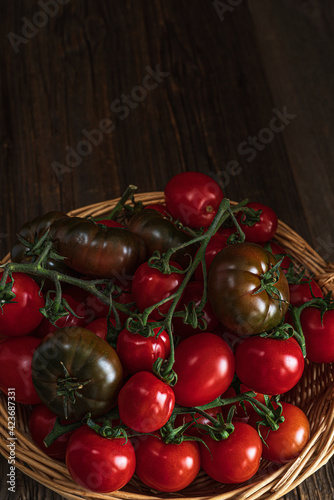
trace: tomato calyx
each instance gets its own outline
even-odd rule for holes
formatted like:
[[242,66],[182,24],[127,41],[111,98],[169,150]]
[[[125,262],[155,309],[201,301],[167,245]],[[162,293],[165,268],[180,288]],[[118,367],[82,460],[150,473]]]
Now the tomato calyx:
[[271,298],[279,300],[280,308],[282,300],[281,296],[275,285],[279,281],[280,273],[280,265],[283,260],[283,258],[280,260],[266,272],[260,275],[261,281],[261,285],[259,289],[252,293],[255,295],[260,293],[265,290]]
[[16,303],[15,299],[16,295],[12,290],[14,283],[14,277],[13,279],[11,272],[9,276],[9,280],[6,284],[6,282],[5,272],[0,282],[0,306],[1,312],[3,307],[6,304],[12,303]]
[[77,391],[92,381],[89,379],[84,381],[80,381],[75,377],[71,377],[66,367],[62,361],[59,361],[64,371],[65,377],[58,379],[58,383],[56,395],[63,397],[63,401],[64,413],[66,420],[68,417],[68,401],[74,405],[77,397],[81,397],[81,394]]
[[[259,435],[263,443],[267,446],[266,442],[261,433],[261,427],[265,427],[270,428],[271,431],[275,431],[279,429],[279,425],[285,421],[283,414],[283,407],[279,400],[280,396],[278,395],[270,399],[268,395],[264,395],[265,404],[262,403],[256,400],[251,400],[247,398],[247,401],[249,401],[256,412],[260,416],[260,420],[256,422],[256,427]],[[277,404],[276,409],[273,405],[273,402]]]
[[181,274],[186,274],[190,268],[192,263],[192,258],[190,254],[185,254],[189,256],[189,265],[184,269],[177,267],[173,266],[170,262],[169,255],[163,254],[162,257],[160,253],[157,249],[148,260],[148,265],[152,268],[159,270],[163,274],[170,274],[174,273]]
[[255,225],[258,222],[260,222],[260,216],[262,213],[262,209],[256,210],[251,207],[245,206],[242,210],[243,213],[240,219],[241,224],[244,225],[251,227]]

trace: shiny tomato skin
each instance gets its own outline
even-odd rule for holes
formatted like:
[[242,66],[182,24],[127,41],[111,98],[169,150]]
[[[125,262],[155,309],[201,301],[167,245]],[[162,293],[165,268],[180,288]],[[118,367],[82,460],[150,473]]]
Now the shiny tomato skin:
[[[111,410],[116,403],[119,390],[123,382],[123,372],[121,364],[116,352],[108,343],[100,338],[94,333],[83,327],[70,327],[57,330],[47,335],[35,350],[32,362],[32,377],[35,388],[43,403],[58,416],[72,420],[81,420],[87,413],[91,413],[93,419]],[[65,368],[75,383],[83,384],[76,391],[75,398],[66,400],[59,392],[61,381],[67,378]],[[67,417],[65,413],[64,402],[67,408]]]
[[329,310],[324,313],[321,319],[321,312],[319,309],[312,307],[306,307],[301,314],[301,324],[305,339],[306,349],[306,356],[308,360],[317,363],[334,363],[334,310]]
[[[73,432],[69,432],[59,437],[48,447],[46,447],[43,441],[53,428],[57,417],[51,411],[48,407],[43,404],[38,404],[33,409],[29,419],[29,429],[31,437],[35,444],[47,455],[54,459],[64,461],[65,459],[67,444]],[[63,420],[62,424],[67,424]]]
[[118,400],[119,415],[123,423],[132,429],[139,432],[153,432],[161,428],[169,419],[174,408],[175,402],[175,397],[172,388],[161,380],[156,377],[153,373],[146,371],[142,371],[136,373],[124,384],[119,393]]
[[296,307],[301,305],[311,300],[315,297],[319,298],[323,298],[323,294],[321,289],[315,280],[311,279],[310,281],[306,279],[297,284],[289,284],[290,296],[290,304]]
[[237,346],[235,354],[236,368],[237,375],[241,381],[255,391],[264,394],[282,394],[293,388],[298,382],[303,374],[304,366],[304,358],[300,346],[294,338],[290,338],[285,340],[279,340],[271,338],[253,337],[249,337]]
[[[212,236],[206,248],[205,255],[205,259],[207,274],[213,261],[215,257],[221,250],[227,246],[227,240],[231,234],[232,234],[237,230],[234,228],[224,228],[219,232],[218,232]],[[194,276],[197,281],[204,281],[203,271],[202,266],[201,261],[195,270]]]
[[208,276],[208,295],[214,311],[221,323],[230,330],[246,335],[252,335],[270,330],[278,325],[284,317],[289,305],[289,289],[287,280],[283,272],[279,271],[279,278],[272,285],[275,292],[272,297],[265,289],[260,290],[263,277],[271,268],[277,264],[275,257],[257,244],[243,242],[230,245],[220,251],[213,261]]
[[50,234],[56,251],[65,258],[64,263],[76,271],[89,276],[116,279],[133,274],[136,269],[146,259],[146,249],[143,240],[132,232],[116,227],[106,227],[89,220],[76,217],[69,217],[65,216],[56,220],[50,227]]
[[[163,274],[157,269],[151,268],[147,262],[145,262],[139,266],[134,275],[132,285],[132,295],[137,306],[140,312],[142,312],[148,307],[150,307],[162,300],[166,299],[176,292],[184,279],[184,274],[173,272],[170,274]],[[167,314],[169,309],[172,305],[172,301],[167,301],[157,309],[153,310],[150,315],[150,319],[161,320],[163,314]],[[180,266],[174,262],[169,263],[180,270]]]
[[232,434],[226,440],[216,441],[208,436],[202,438],[208,447],[210,451],[201,443],[200,444],[202,467],[206,474],[217,481],[228,484],[236,484],[246,481],[255,475],[259,467],[262,451],[262,442],[256,430],[246,423],[239,422],[235,422]]
[[278,218],[275,212],[269,207],[261,203],[255,202],[249,202],[246,206],[255,210],[256,211],[261,210],[260,219],[259,221],[254,223],[251,227],[244,223],[243,223],[247,215],[241,212],[237,215],[237,219],[239,223],[241,228],[245,235],[247,241],[255,243],[264,243],[270,241],[274,236],[276,232],[278,224]]
[[141,371],[152,371],[153,365],[158,358],[167,359],[170,353],[170,341],[167,332],[164,330],[159,333],[162,328],[158,327],[154,329],[154,336],[146,337],[143,336],[139,333],[133,333],[126,329],[126,328],[121,331],[117,339],[117,346],[116,350],[124,369],[126,373],[133,373]]
[[175,492],[183,489],[191,483],[196,477],[201,467],[199,447],[195,441],[184,441],[180,444],[165,444],[158,435],[140,437],[135,444],[137,464],[136,469],[136,473],[142,482],[153,489],[164,492]]
[[[2,304],[2,308],[0,308],[0,334],[12,337],[22,336],[30,333],[41,323],[43,316],[39,310],[45,306],[45,301],[37,283],[29,276],[23,273],[13,272],[12,275],[14,282],[11,289],[15,296],[12,303]],[[11,282],[8,276],[6,283]]]
[[177,382],[173,388],[175,395],[176,402],[181,405],[190,407],[203,405],[213,401],[223,393],[229,386],[233,379],[235,368],[235,363],[233,353],[225,341],[218,336],[214,334],[206,332],[197,334],[187,338],[178,344],[175,350],[175,362],[172,369],[176,372],[178,378]]
[[[279,426],[279,430],[273,431],[269,428],[264,426],[260,426],[260,432],[267,445],[263,447],[262,457],[267,460],[278,463],[286,463],[298,457],[310,439],[310,427],[308,419],[303,411],[295,405],[289,403],[281,402],[283,409],[282,415],[286,419]],[[249,424],[256,428],[256,422],[261,421],[261,418],[256,412],[250,416]],[[273,403],[274,408],[277,408],[277,404]]]
[[207,227],[211,224],[218,210],[220,204],[224,196],[219,184],[210,176],[197,172],[188,171],[177,174],[168,181],[164,191],[167,209],[174,219],[178,219],[186,226],[194,228]]
[[[108,332],[108,319],[106,318],[99,318],[86,325],[86,328],[94,333],[99,337],[104,340],[108,339],[107,338]],[[110,318],[110,322],[115,328],[116,324],[114,318]]]
[[[199,324],[202,324],[203,319],[206,323],[206,328],[204,329],[199,327],[195,328],[188,324],[183,323],[183,318],[175,317],[172,320],[174,334],[182,338],[186,338],[195,334],[205,331],[212,331],[218,326],[219,321],[214,312],[208,299],[202,310],[204,314],[199,320]],[[186,286],[181,299],[175,311],[183,311],[186,305],[191,302],[195,302],[195,306],[199,306],[203,295],[203,282],[194,281],[190,281]]]
[[15,402],[25,404],[37,404],[42,402],[36,391],[33,384],[31,368],[32,359],[35,351],[41,340],[30,336],[22,336],[24,337],[7,338],[0,343],[0,390],[7,395],[9,390],[14,389],[15,393]]
[[274,241],[269,241],[265,243],[259,243],[257,244],[261,246],[274,255],[277,261],[281,260],[283,258],[282,262],[280,266],[282,268],[283,272],[286,272],[289,268],[292,263],[291,259],[284,248],[279,244]]
[[136,462],[135,451],[130,441],[123,438],[117,438],[111,439],[102,437],[85,425],[74,431],[68,444],[66,455],[66,464],[69,472],[73,480],[81,486],[91,491],[102,493],[107,493],[115,491],[126,485],[130,480],[135,472]]

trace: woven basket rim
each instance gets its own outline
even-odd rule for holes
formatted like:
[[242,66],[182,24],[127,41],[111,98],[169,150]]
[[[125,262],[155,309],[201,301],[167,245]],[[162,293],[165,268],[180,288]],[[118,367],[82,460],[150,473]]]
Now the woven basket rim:
[[[107,500],[129,499],[134,500],[158,500],[164,498],[199,500],[220,500],[235,499],[246,500],[278,499],[293,489],[328,462],[334,453],[334,405],[331,366],[308,363],[303,387],[298,387],[299,392],[292,396],[305,403],[308,392],[316,386],[319,393],[307,404],[308,415],[311,420],[311,440],[299,458],[278,468],[272,464],[270,473],[250,480],[249,484],[232,486],[220,492],[221,484],[207,478],[203,473],[198,484],[198,492],[188,487],[184,492],[169,494],[150,491],[146,488],[140,491],[140,483],[136,477],[121,490],[108,494],[98,494],[85,490],[74,484],[70,477],[65,465],[49,458],[32,442],[28,433],[28,412],[22,405],[17,405],[19,424],[16,430],[17,444],[17,456],[16,467],[33,479],[66,498],[72,500],[94,499]],[[295,264],[304,266],[308,272],[312,274],[325,292],[334,290],[334,269],[323,260],[317,252],[296,232],[286,224],[279,220],[275,241],[283,246],[293,257]],[[96,217],[102,216],[111,211],[120,198],[116,198],[69,211],[68,215],[85,217],[89,215]],[[8,460],[8,455],[6,426],[8,421],[6,397],[0,393],[0,453]],[[159,191],[136,194],[135,198],[145,204],[164,202],[164,193]],[[11,255],[7,254],[1,263],[7,263]]]

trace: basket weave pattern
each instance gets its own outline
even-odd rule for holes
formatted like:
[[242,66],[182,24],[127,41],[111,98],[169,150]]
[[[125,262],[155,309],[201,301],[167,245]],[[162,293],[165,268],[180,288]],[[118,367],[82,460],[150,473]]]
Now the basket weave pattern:
[[[308,416],[311,426],[311,439],[301,455],[294,461],[281,467],[262,460],[258,474],[244,485],[224,485],[216,482],[201,472],[193,483],[183,491],[175,494],[164,494],[150,490],[135,477],[121,490],[108,494],[99,494],[86,491],[73,482],[64,464],[51,459],[42,452],[31,440],[28,430],[30,407],[16,404],[16,427],[15,432],[16,442],[16,467],[24,473],[67,499],[76,500],[95,500],[128,499],[136,500],[170,498],[187,498],[195,500],[206,499],[224,500],[231,499],[246,500],[278,499],[293,489],[327,462],[334,453],[334,407],[332,366],[328,364],[315,364],[306,362],[305,371],[298,385],[285,395],[284,400],[297,404]],[[297,267],[301,265],[305,267],[308,273],[312,273],[324,292],[334,290],[334,267],[328,264],[296,233],[280,220],[275,240],[285,248],[292,257]],[[0,453],[8,460],[8,428],[7,399],[0,393]],[[67,215],[84,217],[89,215],[95,217],[107,215],[120,199],[115,199],[85,207],[72,211]],[[135,196],[137,200],[145,204],[163,202],[163,192],[153,192]],[[9,262],[8,254],[1,263]]]

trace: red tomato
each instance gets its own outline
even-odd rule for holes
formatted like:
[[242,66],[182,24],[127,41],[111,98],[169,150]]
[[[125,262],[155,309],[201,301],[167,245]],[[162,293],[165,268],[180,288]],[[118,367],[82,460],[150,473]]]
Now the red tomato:
[[214,334],[208,333],[199,333],[184,340],[175,348],[175,362],[172,369],[176,372],[178,378],[177,382],[173,388],[175,395],[176,402],[181,405],[190,407],[195,406],[200,406],[211,402],[222,394],[229,386],[233,378],[235,365],[233,353],[224,340]]
[[91,322],[99,318],[105,318],[108,314],[109,310],[109,306],[105,304],[99,299],[94,295],[88,292],[83,289],[76,286],[71,286],[66,289],[66,295],[72,297],[77,304],[74,310],[77,315],[86,318],[86,324]]
[[[13,272],[12,277],[14,281],[12,291],[15,295],[12,303],[3,304],[0,310],[0,334],[13,337],[25,335],[31,333],[39,324],[42,320],[43,316],[40,312],[40,308],[44,308],[45,302],[43,296],[36,282],[29,276],[25,274]],[[6,283],[11,282],[8,276]]]
[[282,246],[277,243],[273,241],[268,241],[270,242],[263,243],[259,242],[258,245],[262,246],[264,248],[269,251],[275,256],[278,261],[283,257],[283,261],[282,262],[280,266],[280,267],[285,273],[289,268],[289,267],[292,262],[292,261],[288,255],[284,256],[287,252],[286,251]]
[[243,222],[246,220],[246,215],[244,212],[240,212],[237,216],[237,219],[246,238],[246,241],[254,243],[264,243],[270,241],[274,236],[276,232],[278,224],[278,219],[276,213],[269,207],[260,203],[254,202],[249,202],[246,206],[251,208],[256,211],[261,210],[260,219],[251,226],[249,226]]
[[[86,328],[91,331],[104,340],[106,340],[108,332],[108,319],[106,318],[98,318],[87,325]],[[110,321],[111,323],[115,328],[116,324],[115,319],[111,318],[110,317]]]
[[301,377],[304,369],[304,360],[302,352],[297,342],[293,337],[286,340],[277,340],[272,338],[256,337],[249,337],[237,346],[235,354],[236,368],[236,372],[241,382],[252,388],[256,392],[275,395],[285,393],[297,384]]
[[[245,409],[244,410],[240,402],[226,405],[222,406],[222,412],[225,420],[231,407],[235,405],[235,412],[233,417],[233,421],[239,421],[247,423],[250,415],[254,410],[251,403],[247,401],[243,402]],[[222,396],[223,400],[237,396],[235,391],[231,386]],[[254,399],[255,399],[263,404],[265,404],[264,394],[259,393],[255,393]],[[253,390],[244,384],[240,384],[241,393],[243,393]]]
[[157,211],[163,215],[164,216],[170,218],[171,216],[168,212],[165,204],[155,203],[147,205],[143,208],[148,209],[152,209]]
[[220,204],[223,198],[223,193],[218,183],[209,176],[198,172],[190,172],[188,171],[175,175],[167,184],[164,191],[167,210],[175,219],[179,219],[182,224],[193,228],[208,227],[213,220],[218,210]]
[[[197,428],[194,426],[196,420],[196,424],[206,425],[210,425],[211,423],[210,419],[198,413],[193,414],[187,413],[185,414],[177,414],[175,421],[175,428],[176,428],[192,421],[194,424],[187,428],[184,435],[196,436],[201,437],[205,432],[202,428]],[[222,407],[221,406],[204,410],[208,415],[215,418],[219,413],[222,413]]]
[[[53,458],[59,460],[65,460],[66,448],[73,431],[64,434],[58,438],[48,447],[45,446],[43,441],[53,428],[56,420],[56,416],[48,407],[43,404],[39,404],[34,407],[29,420],[29,430],[33,441],[44,453]],[[64,424],[68,424],[69,422],[65,420]]]
[[[215,256],[219,253],[221,249],[227,247],[227,240],[231,234],[237,231],[234,227],[232,228],[224,228],[212,236],[206,248],[205,255],[206,270],[208,272],[212,262]],[[203,274],[202,263],[200,262],[195,271],[194,274],[195,279],[199,281],[203,281],[204,279]]]
[[26,404],[35,404],[42,403],[33,385],[31,368],[32,358],[36,348],[42,340],[27,336],[22,337],[8,338],[0,343],[0,389],[3,393],[7,394],[14,389],[15,393],[15,402]]
[[134,373],[121,389],[118,396],[118,401],[119,415],[123,423],[132,429],[139,432],[153,432],[161,428],[169,419],[173,410],[175,402],[175,397],[172,388],[150,372],[144,371]]
[[180,444],[166,444],[157,436],[150,436],[139,438],[135,445],[137,462],[136,473],[142,482],[148,486],[156,490],[166,492],[173,492],[181,490],[190,484],[196,477],[200,469],[200,453],[197,443],[192,441],[184,441]]
[[[200,305],[203,293],[203,282],[190,281],[186,286],[182,297],[176,309],[178,311],[183,311],[185,307],[183,307],[193,301],[196,307]],[[194,329],[191,325],[183,323],[183,319],[178,317],[173,317],[172,321],[174,334],[183,338],[185,338],[204,331],[198,327]],[[218,326],[219,321],[214,312],[208,298],[206,303],[202,310],[204,314],[199,320],[200,324],[203,318],[207,325],[205,331],[212,331]]]
[[[179,273],[163,274],[157,269],[151,268],[146,261],[138,267],[133,277],[132,290],[132,294],[135,302],[140,312],[142,312],[148,307],[152,306],[160,301],[169,297],[176,292],[184,279],[184,275]],[[157,320],[162,319],[162,314],[167,314],[172,302],[167,300],[167,302],[151,313],[149,318]],[[171,261],[171,265],[181,270],[181,267],[177,264]]]
[[42,320],[36,329],[34,330],[33,335],[39,338],[43,338],[50,333],[60,328],[76,326],[85,326],[87,323],[87,316],[82,315],[83,313],[80,303],[70,296],[66,293],[61,296],[68,302],[69,307],[80,317],[75,316],[70,312],[65,316],[59,318],[54,325],[44,316]]
[[161,327],[154,328],[154,337],[145,337],[138,333],[133,333],[125,329],[120,332],[117,341],[117,348],[116,350],[124,370],[128,373],[133,373],[141,371],[152,371],[153,365],[157,358],[167,359],[170,353],[170,342],[168,333],[164,330],[159,333],[161,329]]
[[306,307],[301,314],[301,324],[305,339],[307,358],[311,361],[317,363],[334,363],[334,310],[327,310],[321,319],[321,312],[319,309],[312,307]]
[[297,284],[289,284],[290,296],[290,304],[293,306],[299,306],[311,300],[315,297],[323,298],[323,294],[321,289],[317,283],[312,278],[311,280],[305,279],[301,283]]
[[[262,457],[267,460],[279,463],[286,463],[298,457],[310,438],[310,427],[308,419],[302,410],[296,406],[288,403],[282,402],[283,410],[282,414],[285,418],[284,422],[280,423],[278,430],[273,431],[269,428],[264,426],[260,426],[260,432],[267,445],[263,447]],[[261,417],[255,413],[250,416],[249,423],[256,428],[256,422],[261,421]],[[274,408],[277,408],[277,404],[273,403]]]
[[200,444],[202,467],[209,476],[217,481],[228,484],[241,483],[253,477],[259,468],[262,450],[262,442],[256,430],[246,423],[235,422],[232,434],[226,439],[216,441],[209,437],[202,437],[209,450],[201,443]]
[[115,227],[124,228],[124,225],[120,223],[117,221],[110,220],[108,219],[105,219],[97,221],[98,224],[104,225],[108,227]]
[[119,438],[109,439],[99,436],[95,431],[84,425],[73,432],[67,447],[66,458],[66,464],[69,472],[74,481],[81,486],[89,490],[101,493],[106,493],[118,490],[128,483],[133,475],[135,470],[136,462],[135,452],[130,440],[126,441],[125,438]]

